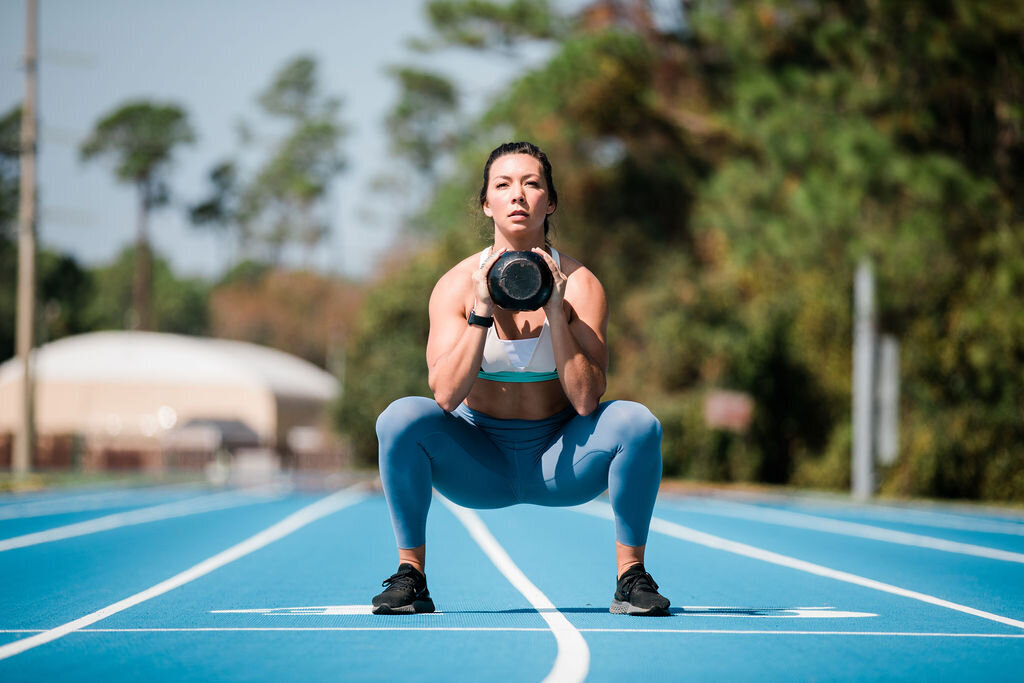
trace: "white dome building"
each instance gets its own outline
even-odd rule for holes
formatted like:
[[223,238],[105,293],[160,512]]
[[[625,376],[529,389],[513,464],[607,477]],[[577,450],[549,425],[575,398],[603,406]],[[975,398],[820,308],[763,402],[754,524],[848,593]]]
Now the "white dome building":
[[[293,429],[323,426],[326,406],[338,396],[339,384],[332,375],[302,359],[280,351],[243,342],[159,333],[127,331],[105,331],[64,338],[42,346],[35,354],[36,424],[40,439],[59,436],[76,438],[85,444],[84,451],[95,467],[111,464],[96,460],[96,452],[161,452],[192,421],[213,425],[230,425],[252,435],[261,446],[283,450]],[[18,430],[21,418],[22,368],[17,358],[0,365],[0,434],[13,434]],[[148,468],[163,466],[150,453],[136,465]]]

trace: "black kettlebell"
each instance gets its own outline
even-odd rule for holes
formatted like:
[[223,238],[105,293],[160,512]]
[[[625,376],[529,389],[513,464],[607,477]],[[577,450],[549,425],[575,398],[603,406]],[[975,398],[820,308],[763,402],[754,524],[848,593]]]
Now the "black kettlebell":
[[524,311],[539,309],[549,300],[553,287],[553,278],[550,268],[541,256],[531,251],[507,251],[500,256],[491,267],[487,277],[488,288],[493,302],[502,309]]

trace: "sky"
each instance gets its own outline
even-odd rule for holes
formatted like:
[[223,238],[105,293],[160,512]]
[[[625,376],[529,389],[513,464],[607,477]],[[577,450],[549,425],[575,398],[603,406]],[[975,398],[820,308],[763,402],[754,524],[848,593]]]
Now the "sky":
[[[332,188],[328,209],[333,234],[312,260],[319,271],[359,278],[372,277],[375,262],[400,236],[394,205],[369,189],[373,178],[395,167],[388,155],[383,121],[399,92],[384,70],[390,65],[409,64],[436,69],[456,81],[463,95],[463,110],[478,111],[495,91],[543,56],[485,56],[458,50],[426,57],[407,48],[407,39],[428,35],[422,0],[389,0],[369,3],[356,0],[176,0],[172,3],[131,0],[39,0],[39,242],[44,247],[70,253],[89,267],[108,263],[134,239],[135,195],[132,186],[117,183],[108,161],[80,162],[78,148],[98,120],[127,101],[141,98],[174,103],[186,109],[198,137],[196,144],[177,151],[169,182],[178,204],[154,212],[150,224],[151,243],[180,276],[217,277],[230,265],[236,250],[229,240],[190,225],[181,206],[203,198],[209,169],[238,150],[236,126],[242,117],[260,127],[256,97],[285,62],[301,54],[317,58],[324,92],[343,98],[341,117],[351,132],[343,142],[348,168]],[[24,92],[24,1],[0,0],[0,114],[21,102]]]

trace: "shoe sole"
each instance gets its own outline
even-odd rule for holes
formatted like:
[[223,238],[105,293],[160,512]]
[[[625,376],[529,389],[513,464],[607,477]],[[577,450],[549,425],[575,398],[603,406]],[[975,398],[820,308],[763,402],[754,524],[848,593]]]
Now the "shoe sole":
[[640,608],[628,602],[613,600],[610,607],[609,612],[613,614],[623,614],[633,616],[670,616],[668,609],[658,607]]
[[407,605],[396,607],[392,607],[385,604],[374,606],[371,612],[376,615],[396,615],[420,613],[433,613],[435,609],[434,603],[429,599],[425,600],[415,601]]

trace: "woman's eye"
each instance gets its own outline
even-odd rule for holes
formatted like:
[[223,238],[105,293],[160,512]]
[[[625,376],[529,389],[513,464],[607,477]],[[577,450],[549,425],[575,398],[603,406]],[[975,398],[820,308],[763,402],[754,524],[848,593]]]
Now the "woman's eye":
[[508,183],[502,182],[500,183],[499,183],[495,186],[499,189],[503,189],[508,186]]

